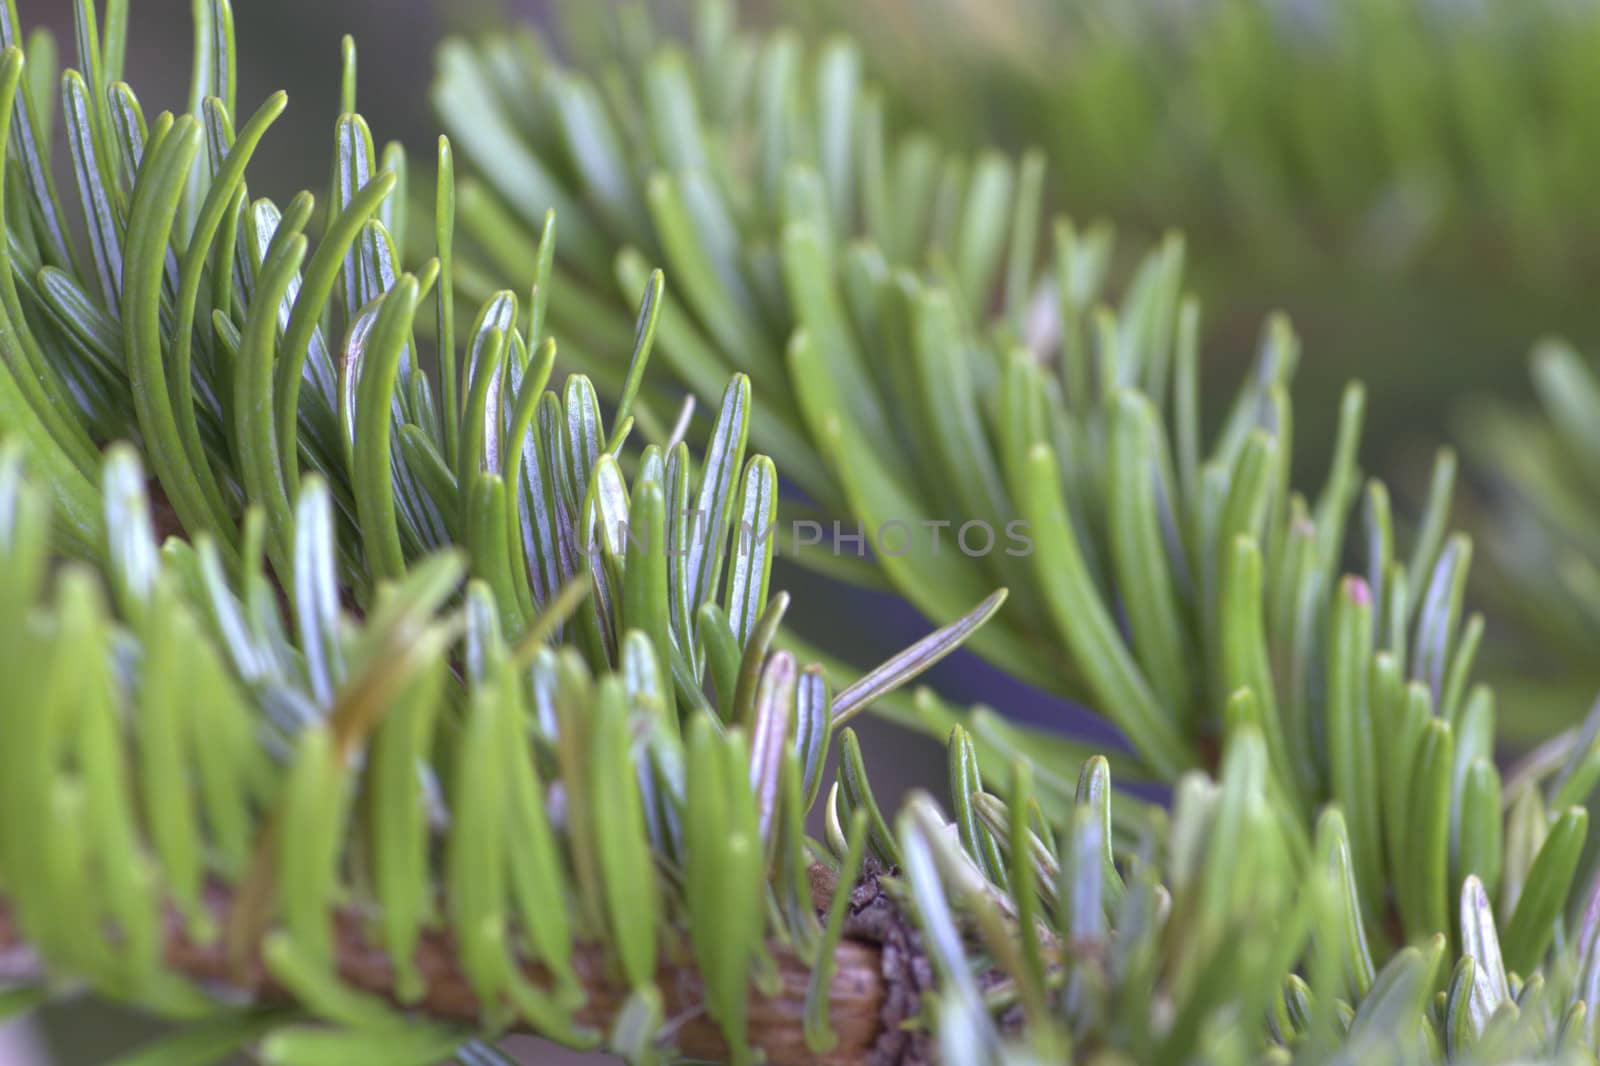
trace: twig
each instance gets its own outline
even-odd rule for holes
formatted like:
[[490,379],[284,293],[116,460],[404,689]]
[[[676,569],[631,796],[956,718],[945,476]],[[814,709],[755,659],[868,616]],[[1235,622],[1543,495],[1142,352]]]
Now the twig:
[[[874,1050],[884,1029],[883,1009],[888,997],[878,945],[848,938],[839,944],[830,995],[830,1014],[839,1040],[831,1051],[816,1056],[805,1045],[803,1025],[809,966],[785,947],[771,946],[780,980],[770,996],[752,984],[749,1002],[750,1040],[772,1065],[874,1066]],[[201,944],[190,937],[178,913],[171,912],[166,921],[165,954],[167,966],[201,983],[215,985],[264,1004],[291,999],[255,954],[241,970],[231,964],[222,938]],[[472,1023],[479,1019],[481,1005],[458,962],[451,935],[432,930],[424,935],[414,959],[426,985],[421,999],[406,1008],[437,1019]],[[694,1058],[726,1059],[727,1048],[716,1026],[704,1015],[701,981],[691,966],[664,963],[656,975],[666,1016],[684,1019],[675,1032],[675,1045]],[[385,951],[368,938],[363,917],[348,907],[334,914],[338,973],[345,982],[367,993],[394,999],[395,975]],[[581,1023],[605,1031],[626,1002],[628,991],[616,981],[603,949],[580,945],[573,963],[589,997],[577,1014]],[[0,973],[10,982],[42,981],[47,975],[41,959],[24,940],[5,901],[0,899]],[[219,928],[225,928],[234,905],[232,892],[215,886],[206,895]],[[543,983],[548,978],[537,966],[525,965],[529,979]]]

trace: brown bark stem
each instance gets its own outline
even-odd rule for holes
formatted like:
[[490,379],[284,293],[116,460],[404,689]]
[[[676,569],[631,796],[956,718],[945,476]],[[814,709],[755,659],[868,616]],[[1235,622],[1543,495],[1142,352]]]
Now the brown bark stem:
[[[749,997],[750,1042],[775,1066],[870,1066],[885,1028],[885,1006],[889,999],[880,946],[860,940],[844,939],[836,950],[829,1011],[838,1042],[829,1052],[814,1055],[805,1044],[803,1022],[811,967],[787,948],[772,945],[779,981],[770,996],[752,984]],[[292,997],[272,977],[257,955],[241,969],[231,963],[221,937],[208,944],[194,941],[175,912],[166,919],[165,956],[168,966],[200,982],[222,986],[262,1003],[283,1002]],[[404,1008],[437,1019],[470,1023],[479,1020],[482,1006],[460,967],[450,934],[429,930],[418,947],[415,960],[426,985],[422,998]],[[701,980],[691,966],[663,963],[656,977],[674,1046],[693,1058],[724,1059],[728,1049],[717,1026],[706,1016]],[[365,992],[394,1000],[395,975],[385,951],[368,937],[366,920],[352,910],[339,910],[335,915],[338,973],[346,983]],[[627,1000],[628,990],[616,982],[603,949],[587,944],[577,949],[573,963],[589,997],[576,1016],[584,1024],[604,1032]],[[4,899],[0,899],[0,981],[15,982],[44,979],[44,964],[23,939]],[[213,887],[206,900],[223,929],[235,904],[231,892]],[[530,979],[543,984],[547,976],[530,963],[525,969]]]

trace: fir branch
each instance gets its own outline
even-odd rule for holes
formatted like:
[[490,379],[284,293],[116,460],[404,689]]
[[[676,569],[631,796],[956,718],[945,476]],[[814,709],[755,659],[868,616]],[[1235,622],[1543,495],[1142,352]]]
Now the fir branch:
[[[62,114],[88,245],[64,219],[39,86],[13,46],[0,63],[6,142],[0,289],[0,723],[0,939],[34,980],[78,983],[198,1025],[178,1038],[285,1063],[488,1061],[492,1039],[514,1028],[652,1063],[681,1053],[843,1061],[1426,1062],[1593,1059],[1600,961],[1600,896],[1580,871],[1600,714],[1503,778],[1494,766],[1495,696],[1471,678],[1484,623],[1462,607],[1472,542],[1446,533],[1455,462],[1442,455],[1431,500],[1402,547],[1383,484],[1356,473],[1364,392],[1345,393],[1331,471],[1314,498],[1290,484],[1296,336],[1275,318],[1230,412],[1202,443],[1195,303],[1183,297],[1181,241],[1163,242],[1109,308],[1110,234],[1058,223],[1050,255],[1037,253],[1043,165],[945,155],[925,134],[891,132],[848,44],[807,55],[792,35],[750,39],[709,3],[688,46],[624,22],[619,71],[597,82],[550,62],[530,35],[444,50],[438,95],[474,172],[456,188],[452,144],[440,142],[430,248],[401,208],[412,167],[357,116],[350,45],[327,202],[250,200],[247,161],[284,104],[275,96],[236,130],[230,13],[214,0],[201,9],[191,114],[145,119],[121,76],[126,10],[78,6],[79,73],[63,77]],[[1025,519],[1037,551],[975,560],[877,552],[871,566],[945,628],[845,688],[781,646],[788,595],[769,589],[780,479],[767,447],[820,508],[874,524],[902,515]],[[907,717],[948,735],[950,817],[924,794],[887,809],[849,720],[967,639],[1017,676],[1091,700],[1130,740],[1129,776],[1171,785],[1170,812],[1114,791],[1108,760],[919,692]],[[656,347],[712,416],[667,430],[649,370]],[[558,348],[596,371],[550,390]],[[656,260],[671,268],[683,299],[669,306]],[[440,377],[425,360],[430,309]],[[518,276],[526,302],[487,278]]]
[[[1329,640],[1348,558],[1359,558],[1373,619],[1367,644],[1396,657],[1402,678],[1428,684],[1436,716],[1453,717],[1468,684],[1479,623],[1464,620],[1459,591],[1471,552],[1460,538],[1445,544],[1455,458],[1441,452],[1435,493],[1410,545],[1397,544],[1385,485],[1356,471],[1366,394],[1358,383],[1344,392],[1331,470],[1315,496],[1291,483],[1297,336],[1281,316],[1265,323],[1255,364],[1211,441],[1201,437],[1199,305],[1184,294],[1184,242],[1171,236],[1141,261],[1116,306],[1107,288],[1114,246],[1108,229],[1056,222],[1053,246],[1040,255],[1043,159],[947,153],[926,132],[891,127],[851,45],[837,41],[808,53],[792,35],[740,33],[725,5],[709,4],[686,43],[625,20],[586,58],[593,67],[641,43],[649,54],[603,88],[582,71],[560,66],[529,32],[443,47],[434,99],[478,176],[463,228],[480,260],[508,265],[527,255],[517,222],[552,202],[584,218],[582,244],[558,250],[552,276],[583,292],[614,291],[604,248],[620,245],[612,267],[625,292],[649,255],[688,279],[685,304],[664,314],[658,336],[669,372],[707,401],[715,369],[747,372],[765,416],[751,429],[827,517],[860,524],[872,546],[871,575],[934,618],[948,618],[993,585],[1011,589],[1008,605],[969,645],[1018,678],[1091,705],[1129,737],[1143,774],[1170,781],[1186,767],[1214,765],[1236,689],[1253,687],[1278,777],[1302,790],[1295,806],[1307,814],[1336,776],[1321,745],[1322,679],[1338,677]],[[942,551],[924,527],[945,525],[948,540],[967,527],[1028,531],[1026,550]],[[517,122],[518,101],[543,101],[559,121],[533,126]],[[493,164],[487,145],[527,160],[528,182]],[[1372,730],[1358,719],[1355,746],[1330,744],[1334,761],[1356,760]],[[826,551],[798,551],[797,560],[841,575]],[[882,542],[895,527],[913,530],[908,547]]]
[[[769,590],[776,469],[748,451],[749,382],[728,381],[701,468],[682,441],[660,440],[644,401],[623,401],[608,429],[591,382],[576,375],[549,391],[558,342],[543,326],[555,223],[546,218],[524,327],[511,291],[492,293],[457,346],[452,326],[450,147],[441,141],[433,260],[403,273],[405,153],[377,147],[359,114],[339,118],[327,207],[313,245],[314,197],[251,201],[244,184],[249,158],[285,103],[280,93],[234,130],[231,16],[224,0],[200,7],[193,113],[145,120],[130,88],[103,88],[126,21],[77,8],[81,80],[96,90],[64,104],[93,255],[80,255],[65,225],[20,51],[7,49],[0,76],[0,114],[13,123],[0,190],[10,229],[0,268],[0,428],[10,441],[0,457],[0,659],[20,683],[4,697],[0,878],[11,923],[54,971],[165,1014],[231,1022],[163,953],[171,910],[201,958],[256,959],[317,1023],[273,1028],[261,1046],[272,1061],[309,1063],[349,1055],[431,1063],[468,1037],[342,982],[339,914],[358,915],[389,961],[393,999],[409,1005],[429,991],[415,952],[443,934],[487,1036],[517,1024],[581,1047],[606,1042],[638,1061],[655,1060],[677,1038],[664,1010],[690,996],[734,1060],[753,1056],[749,987],[796,976],[798,955],[834,952],[804,884],[818,846],[803,835],[834,727],[829,681],[771,645],[789,597]],[[1003,593],[878,672],[877,698],[910,681],[991,613]],[[635,381],[649,360],[662,289],[651,277],[628,346]],[[437,309],[445,387],[430,378],[413,326],[430,298]],[[828,1017],[811,1011],[802,1038],[813,1045],[831,1040]],[[245,1010],[234,1035],[255,1042],[270,1019]],[[157,541],[151,493],[176,516]],[[700,983],[658,988],[659,965]],[[219,882],[231,896],[222,927],[210,901]],[[579,976],[578,958],[606,971],[604,988]],[[525,957],[551,979],[535,986],[517,968]],[[353,107],[353,48],[346,47],[346,107]],[[635,428],[658,439],[624,456]],[[850,947],[833,970],[854,977]]]
[[[1319,848],[1320,810],[1337,807],[1368,970],[1423,965],[1405,946],[1448,931],[1464,886],[1475,883],[1507,922],[1521,906],[1544,929],[1546,900],[1518,880],[1537,839],[1555,898],[1573,887],[1571,842],[1586,816],[1545,813],[1584,794],[1561,780],[1588,758],[1585,742],[1564,749],[1561,775],[1521,779],[1511,804],[1554,833],[1523,835],[1499,815],[1503,784],[1493,765],[1494,693],[1471,679],[1485,622],[1462,607],[1472,542],[1447,531],[1456,459],[1442,451],[1427,506],[1403,543],[1385,485],[1356,469],[1366,392],[1352,384],[1341,399],[1332,465],[1318,494],[1296,492],[1291,480],[1297,336],[1279,316],[1265,324],[1254,367],[1209,442],[1201,434],[1197,303],[1183,295],[1183,242],[1174,236],[1143,259],[1114,308],[1106,294],[1113,247],[1109,231],[1057,222],[1050,254],[1038,255],[1042,161],[948,155],[925,133],[890,128],[849,44],[834,42],[808,54],[791,34],[745,35],[717,4],[704,7],[691,40],[654,35],[643,18],[624,19],[585,54],[595,69],[626,53],[623,73],[602,83],[555,62],[532,34],[445,46],[434,101],[469,153],[517,151],[527,165],[511,173],[476,159],[481,187],[464,219],[481,258],[508,265],[520,255],[516,215],[559,200],[565,213],[587,213],[585,245],[557,255],[555,271],[576,289],[607,291],[606,247],[623,246],[610,266],[625,285],[651,257],[691,280],[685,306],[661,324],[660,341],[677,382],[700,392],[713,367],[743,369],[771,418],[757,428],[823,512],[884,530],[894,520],[1025,521],[1035,550],[1020,558],[874,549],[877,578],[934,617],[988,583],[1013,588],[1008,606],[971,646],[1021,679],[1085,700],[1119,728],[1134,750],[1132,773],[1179,784],[1242,758],[1251,784],[1224,787],[1234,804],[1258,790],[1283,818],[1281,847],[1296,870]],[[998,934],[1018,913],[974,780],[1061,779],[1060,765],[991,734],[984,743],[957,743],[951,773],[964,852],[998,897],[999,917],[974,904],[992,959],[1020,984],[1028,978]],[[851,812],[862,812],[881,861],[910,864],[915,824],[894,824],[871,798],[866,756],[845,737],[842,785],[829,800],[829,841],[841,855]],[[950,942],[941,976],[956,991],[964,1031],[992,1051],[980,995],[961,978],[966,948]],[[989,899],[968,868],[935,850],[924,869],[957,901]],[[537,100],[556,121],[528,125],[516,116]],[[1169,1054],[1187,1055],[1199,1029],[1187,1029]],[[948,726],[953,714],[919,712],[913,719]]]
[[[846,937],[836,948],[825,1010],[837,1043],[821,1054],[808,1045],[804,1029],[813,960],[801,958],[783,944],[770,945],[778,976],[770,987],[752,986],[747,1009],[755,1048],[774,1066],[851,1066],[876,1062],[874,1051],[884,1033],[885,978],[879,945]],[[419,941],[411,964],[422,978],[423,992],[413,1000],[399,1001],[395,969],[385,948],[369,936],[370,917],[347,908],[333,914],[337,976],[347,985],[438,1021],[473,1026],[485,1012],[470,979],[462,971],[454,942],[447,933],[428,933]],[[167,966],[193,980],[260,1007],[296,1004],[296,992],[277,981],[259,956],[237,963],[216,943],[195,941],[183,916],[169,910],[165,927],[164,954]],[[724,1060],[730,1052],[721,1031],[704,1013],[704,987],[693,964],[664,965],[655,978],[667,1026],[663,1032],[691,1059]],[[630,990],[616,983],[603,948],[579,948],[572,963],[586,994],[576,1022],[599,1031],[609,1031],[627,1006]],[[4,906],[0,903],[0,978],[7,983],[44,983],[50,976],[37,954],[19,934]],[[204,894],[210,920],[220,928],[229,924],[234,903],[227,889],[217,886]],[[534,965],[524,964],[524,975],[533,985],[548,986],[552,975]]]

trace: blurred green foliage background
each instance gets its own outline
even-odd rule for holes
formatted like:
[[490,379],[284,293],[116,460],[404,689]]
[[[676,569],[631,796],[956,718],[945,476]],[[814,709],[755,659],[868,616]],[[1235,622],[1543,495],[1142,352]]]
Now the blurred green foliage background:
[[[1600,209],[1590,191],[1600,158],[1600,129],[1591,119],[1600,101],[1600,6],[1585,0],[1395,0],[824,0],[791,6],[815,32],[848,32],[860,38],[872,72],[900,107],[968,146],[1042,147],[1050,158],[1056,203],[1080,217],[1103,215],[1146,239],[1177,226],[1190,236],[1193,268],[1220,357],[1243,353],[1264,311],[1286,308],[1307,342],[1304,386],[1335,388],[1349,375],[1371,384],[1373,432],[1395,439],[1441,432],[1460,397],[1488,390],[1527,394],[1524,357],[1536,336],[1556,330],[1586,347],[1600,331],[1600,310],[1585,281],[1594,275]],[[1300,435],[1307,443],[1328,439],[1327,427],[1308,422]]]

